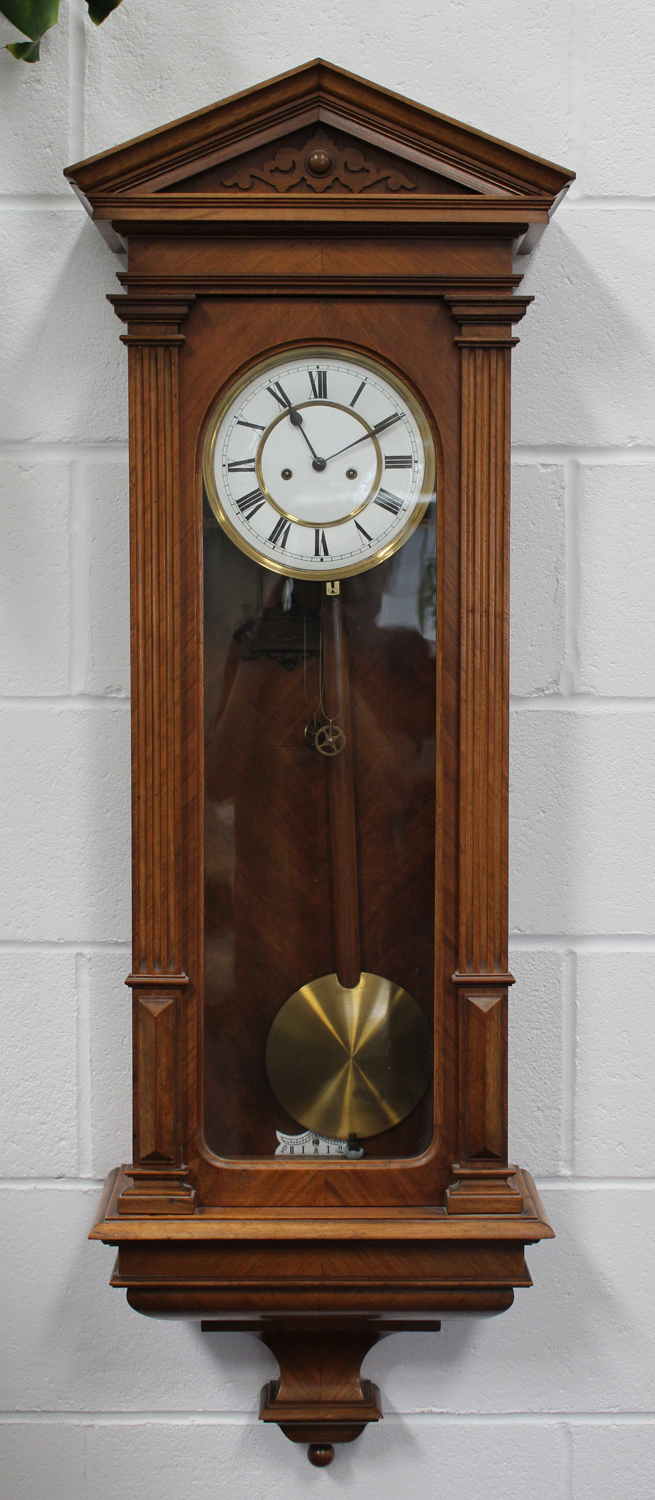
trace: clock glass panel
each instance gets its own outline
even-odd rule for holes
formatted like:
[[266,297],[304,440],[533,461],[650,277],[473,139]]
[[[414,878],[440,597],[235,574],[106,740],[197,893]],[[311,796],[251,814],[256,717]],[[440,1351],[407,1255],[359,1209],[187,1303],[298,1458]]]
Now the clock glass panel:
[[426,416],[398,377],[364,356],[323,349],[297,350],[257,366],[220,401],[211,419],[204,454],[205,844],[204,872],[204,1134],[209,1151],[226,1158],[348,1153],[348,1161],[415,1156],[425,1150],[433,1137],[432,1060],[435,952],[436,678],[436,521],[434,449]]

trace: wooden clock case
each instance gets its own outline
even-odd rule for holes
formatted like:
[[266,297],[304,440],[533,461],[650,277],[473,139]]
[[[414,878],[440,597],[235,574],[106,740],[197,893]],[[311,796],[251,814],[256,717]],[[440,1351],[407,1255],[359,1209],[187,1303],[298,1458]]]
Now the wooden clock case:
[[[114,249],[129,248],[123,293],[110,299],[127,332],[130,405],[133,836],[133,961],[134,1161],[110,1174],[92,1236],[119,1248],[112,1286],[124,1287],[132,1308],[155,1316],[199,1318],[209,1330],[247,1330],[260,1336],[277,1357],[282,1377],[263,1392],[261,1415],[326,1462],[333,1442],[350,1440],[381,1415],[378,1392],[358,1374],[362,1358],[379,1338],[394,1331],[438,1328],[441,1315],[496,1314],[511,1306],[515,1286],[530,1286],[524,1247],[552,1235],[531,1177],[507,1161],[507,945],[508,575],[510,364],[515,328],[531,299],[517,295],[512,252],[529,250],[574,175],[318,60],[66,171]],[[359,1162],[218,1159],[206,1146],[203,1127],[202,838],[203,781],[201,439],[213,401],[241,369],[267,352],[311,342],[341,343],[390,363],[419,392],[433,416],[439,449],[437,623],[437,820],[434,1134],[421,1155]]]

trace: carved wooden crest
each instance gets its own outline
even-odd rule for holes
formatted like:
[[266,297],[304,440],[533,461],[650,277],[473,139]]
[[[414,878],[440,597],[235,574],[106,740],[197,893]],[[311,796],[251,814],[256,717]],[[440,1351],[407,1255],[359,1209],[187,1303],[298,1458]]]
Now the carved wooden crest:
[[223,186],[249,191],[257,179],[281,194],[303,183],[313,192],[323,193],[337,183],[355,194],[374,187],[379,191],[413,191],[417,182],[399,168],[400,164],[385,164],[380,171],[375,162],[366,158],[354,141],[351,145],[339,146],[324,132],[319,130],[301,147],[282,146],[273,157],[260,166],[244,167],[223,179]]

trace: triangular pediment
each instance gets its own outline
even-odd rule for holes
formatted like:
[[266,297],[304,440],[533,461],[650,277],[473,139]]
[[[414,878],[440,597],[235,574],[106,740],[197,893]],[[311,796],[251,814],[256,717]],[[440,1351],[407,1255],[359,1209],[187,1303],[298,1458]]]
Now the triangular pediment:
[[453,198],[556,201],[574,174],[324,62],[319,59],[65,170],[91,206],[153,196],[187,202],[270,196],[282,200],[393,196],[403,199]]
[[333,127],[326,129],[318,120],[298,130],[285,133],[251,149],[168,184],[167,192],[234,194],[237,198],[245,193],[305,196],[369,193],[403,195],[410,193],[442,195],[455,192],[475,192],[444,175],[409,161],[380,145],[372,145],[353,134]]

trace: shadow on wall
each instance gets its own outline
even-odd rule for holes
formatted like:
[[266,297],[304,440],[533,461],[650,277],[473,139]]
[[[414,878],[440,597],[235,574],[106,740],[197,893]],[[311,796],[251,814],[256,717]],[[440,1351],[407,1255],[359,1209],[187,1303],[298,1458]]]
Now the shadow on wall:
[[520,342],[513,356],[513,406],[512,433],[514,444],[593,444],[653,442],[655,435],[651,394],[655,381],[655,339],[647,336],[642,289],[654,276],[653,249],[648,239],[648,215],[563,207],[529,258],[518,257],[514,269],[524,274],[520,295],[532,294],[536,297],[519,329]]
[[[655,1330],[655,1307],[644,1316],[644,1289],[655,1270],[655,1247],[645,1241],[641,1208],[627,1190],[617,1205],[617,1192],[602,1190],[571,1193],[564,1188],[543,1195],[558,1238],[546,1246],[529,1249],[527,1259],[536,1282],[532,1289],[517,1289],[514,1307],[497,1318],[443,1322],[440,1334],[400,1334],[378,1344],[365,1359],[364,1372],[381,1386],[385,1411],[473,1413],[560,1412],[611,1409],[649,1412],[652,1405],[652,1341]],[[630,1282],[626,1280],[626,1266],[631,1265]]]
[[124,268],[124,260],[110,251],[80,205],[79,213],[73,209],[47,214],[37,210],[3,216],[0,226],[0,251],[6,295],[0,367],[3,401],[0,413],[0,441],[87,444],[127,441],[127,352],[120,342],[120,328],[105,295],[119,290],[115,277]]

